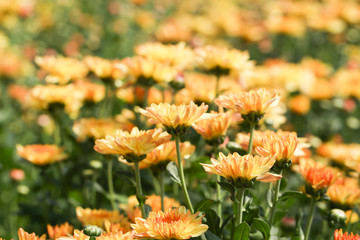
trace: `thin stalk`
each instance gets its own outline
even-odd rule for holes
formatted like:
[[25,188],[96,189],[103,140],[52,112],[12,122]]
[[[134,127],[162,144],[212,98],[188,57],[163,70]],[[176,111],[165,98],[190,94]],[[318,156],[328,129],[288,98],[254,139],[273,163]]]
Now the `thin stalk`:
[[115,211],[116,207],[114,199],[114,189],[113,185],[112,170],[112,159],[109,159],[108,162],[107,174],[108,180],[109,194],[110,200],[112,207],[113,211],[114,209]]
[[[134,162],[135,171],[136,189],[137,195],[141,197],[143,196],[141,184],[140,171],[139,166],[139,162],[137,161]],[[142,213],[142,217],[146,219],[147,218],[147,214],[146,213],[144,204],[141,202],[139,205],[140,208]]]
[[244,198],[245,188],[239,188],[241,189],[237,189],[236,197],[239,202],[237,204],[237,210],[235,218],[235,227],[241,224],[242,223],[243,209]]
[[164,212],[164,187],[163,174],[164,176],[163,171],[161,171],[158,178],[159,180],[160,189],[161,203],[161,210]]
[[176,148],[178,164],[178,170],[181,183],[181,186],[187,207],[189,208],[192,213],[194,213],[194,211],[187,189],[185,181],[184,172],[181,156],[180,147],[180,136],[174,136],[175,138]]
[[[280,191],[281,179],[280,179],[276,182],[275,191],[275,192],[272,203],[272,207],[270,211],[269,225],[270,227],[271,228],[273,224],[276,210],[276,208],[278,200],[279,193]],[[281,170],[279,174],[282,175],[283,170]]]
[[255,130],[256,123],[255,121],[251,121],[250,124],[250,136],[248,150],[248,154],[251,154],[252,150],[253,142],[254,128]]
[[350,231],[351,223],[351,219],[353,215],[354,211],[354,209],[351,209],[351,212],[349,218],[347,219],[348,221],[346,228],[346,231],[350,232],[348,231]]
[[215,93],[215,98],[219,96],[219,92],[220,80],[220,76],[216,76],[216,80]]
[[309,238],[312,222],[313,220],[315,207],[316,203],[316,199],[314,198],[311,199],[310,213],[308,223],[306,229],[305,240],[308,240]]
[[[217,210],[220,221],[220,225],[221,225],[223,221],[222,216],[222,193],[221,186],[218,184],[216,184],[217,202],[218,200]],[[214,146],[214,150],[215,158],[217,158],[219,154],[219,148],[216,144],[216,146]],[[217,175],[217,182],[220,182],[221,180],[221,176],[219,175]]]

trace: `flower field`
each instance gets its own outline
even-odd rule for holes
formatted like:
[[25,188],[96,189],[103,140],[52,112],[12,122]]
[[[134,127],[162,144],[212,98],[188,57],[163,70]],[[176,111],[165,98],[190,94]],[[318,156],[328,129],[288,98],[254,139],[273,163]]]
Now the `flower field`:
[[0,0],[0,240],[72,240],[192,239],[211,240],[358,240],[360,232],[360,2],[356,0],[131,0]]

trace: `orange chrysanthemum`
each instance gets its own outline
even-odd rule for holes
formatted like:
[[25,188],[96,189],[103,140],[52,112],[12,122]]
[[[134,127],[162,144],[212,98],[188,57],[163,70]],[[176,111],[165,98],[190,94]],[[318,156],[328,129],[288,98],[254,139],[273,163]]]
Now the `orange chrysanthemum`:
[[304,178],[306,182],[305,191],[312,196],[316,197],[320,197],[325,194],[327,190],[335,181],[337,176],[335,175],[334,170],[319,163],[315,162],[311,160],[306,160],[304,159],[300,161],[300,172]]
[[41,166],[60,161],[64,160],[68,155],[63,152],[65,150],[62,148],[60,148],[54,145],[40,145],[40,144],[21,146],[23,145],[18,144],[16,147],[18,155],[30,162],[36,165],[40,165]]
[[131,240],[135,239],[135,233],[134,231],[130,231],[126,233],[119,232],[113,233],[104,233],[95,239],[100,240]]
[[95,225],[99,227],[103,228],[106,220],[110,222],[111,223],[121,222],[123,221],[125,217],[116,210],[112,211],[110,211],[102,209],[92,209],[88,208],[84,209],[80,207],[76,207],[76,214],[77,218],[84,226],[87,225]]
[[[131,195],[133,196],[128,197],[128,203],[125,205],[120,205],[121,208],[126,211],[128,218],[133,222],[135,222],[135,219],[142,216],[141,212],[139,208],[139,204],[137,199],[135,195]],[[151,207],[152,211],[157,212],[161,210],[161,201],[160,196],[153,194],[154,195],[147,196],[145,203]],[[175,207],[180,207],[180,203],[174,199],[172,198],[164,197],[164,209],[166,210],[171,209]]]
[[207,231],[208,226],[202,223],[202,217],[199,217],[199,213],[193,214],[188,210],[187,212],[184,206],[180,207],[181,208],[170,209],[164,212],[160,211],[156,212],[154,211],[150,212],[148,219],[136,218],[135,223],[131,225],[135,232],[135,237],[141,239],[161,239],[165,240],[174,239],[189,239],[192,237],[197,237],[201,235]]
[[96,103],[99,102],[104,99],[105,95],[105,86],[100,84],[93,83],[89,81],[85,81],[83,80],[74,82],[75,87],[78,89],[83,92],[85,101],[94,102]]
[[116,134],[116,131],[120,129],[124,131],[130,131],[135,125],[129,122],[120,122],[113,119],[104,119],[88,118],[84,118],[75,122],[72,129],[77,136],[78,141],[83,141],[87,138],[91,138],[96,139],[104,138],[108,135]]
[[213,114],[218,114],[218,116],[214,118],[202,120],[193,125],[193,127],[204,139],[209,141],[214,140],[218,140],[220,136],[221,137],[225,135],[227,130],[231,123],[232,116],[232,112],[222,113],[210,112]]
[[334,233],[334,240],[360,240],[360,236],[358,234],[354,235],[353,233],[348,234],[348,232],[343,233],[343,231],[341,228],[340,230],[336,229]]
[[90,238],[90,237],[84,234],[83,231],[81,231],[77,229],[75,229],[73,235],[68,237],[64,236],[57,239],[58,240],[89,240]]
[[280,102],[280,98],[276,91],[269,91],[265,89],[260,89],[258,90],[250,90],[249,92],[231,93],[228,95],[222,95],[218,98],[214,100],[216,104],[225,108],[231,109],[236,112],[241,113],[244,120],[248,115],[255,114],[257,118],[261,118],[268,108],[274,107]]
[[196,122],[205,119],[217,116],[213,114],[206,114],[208,106],[203,103],[199,106],[192,102],[187,105],[183,104],[178,106],[174,105],[171,105],[167,103],[153,104],[145,109],[139,109],[142,114],[149,118],[149,121],[154,124],[161,123],[166,129],[169,133],[177,135],[177,134],[184,133],[186,129]]
[[52,239],[56,239],[60,237],[65,236],[72,235],[74,229],[72,225],[70,225],[67,221],[66,223],[59,225],[52,226],[49,224],[47,225],[47,229],[49,237]]
[[356,179],[342,178],[344,179],[340,179],[328,188],[327,195],[330,197],[330,201],[337,206],[339,205],[339,207],[351,208],[355,205],[359,204],[360,202],[360,189],[356,183],[357,183],[357,179]]
[[104,79],[111,78],[114,70],[114,66],[112,62],[109,60],[94,56],[86,56],[83,60],[83,61],[87,66],[90,70],[92,72],[98,77]]
[[235,186],[239,188],[252,186],[253,181],[257,180],[263,182],[268,182],[275,181],[281,178],[281,176],[274,174],[268,172],[274,164],[275,160],[275,156],[268,156],[266,157],[249,155],[241,156],[237,153],[227,155],[226,157],[223,153],[219,153],[219,161],[214,158],[211,159],[212,164],[201,164],[207,172],[222,176],[232,183]]
[[[107,220],[104,221],[104,229],[109,233],[125,232],[129,232],[131,230],[130,223],[128,218],[124,218],[120,221],[122,222],[111,222]],[[141,217],[141,213],[140,211],[140,215]]]
[[95,141],[94,149],[98,152],[102,154],[118,154],[124,156],[141,156],[146,154],[156,147],[164,143],[169,141],[171,137],[168,133],[164,132],[160,129],[153,129],[145,131],[143,130],[139,130],[136,126],[129,132],[120,130],[116,132],[115,136],[108,135],[103,139],[99,139]]
[[88,71],[87,67],[81,62],[75,59],[71,58],[60,57],[48,56],[43,57],[36,57],[35,62],[43,69],[50,74],[46,78],[46,82],[52,83],[67,84],[71,80],[84,78],[87,75]]
[[19,240],[44,240],[46,239],[46,235],[44,234],[41,236],[40,237],[35,235],[35,233],[31,233],[31,234],[25,231],[23,230],[25,229],[19,228],[18,233]]

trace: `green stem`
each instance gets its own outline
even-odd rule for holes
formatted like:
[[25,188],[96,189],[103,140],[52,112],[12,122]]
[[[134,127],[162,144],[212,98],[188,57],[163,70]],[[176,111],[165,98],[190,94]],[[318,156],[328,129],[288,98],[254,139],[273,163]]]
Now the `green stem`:
[[[140,162],[136,161],[134,163],[135,171],[136,189],[137,194],[139,197],[143,197],[140,174],[139,163]],[[139,206],[141,210],[142,214],[142,217],[146,219],[147,217],[147,215],[145,209],[144,203],[141,201],[140,200]]]
[[161,171],[158,178],[159,180],[160,189],[161,203],[161,209],[164,213],[165,208],[164,210],[164,186],[163,175],[163,171]]
[[116,208],[115,202],[114,199],[114,189],[113,185],[112,170],[112,161],[113,163],[112,159],[109,159],[108,162],[107,174],[108,180],[109,194],[112,207],[113,210],[117,209]]
[[219,92],[220,80],[220,76],[216,76],[216,80],[215,93],[215,98],[219,96]]
[[[222,193],[221,188],[219,184],[216,184],[217,196],[218,205],[217,206],[217,210],[220,221],[220,226],[222,223]],[[220,182],[221,180],[221,176],[219,175],[217,175],[217,182]]]
[[[274,196],[273,198],[272,207],[270,213],[269,224],[270,228],[272,227],[274,220],[276,209],[277,204],[278,200],[279,193],[280,191],[281,179],[279,179],[276,183]],[[281,169],[279,174],[282,175],[283,169],[282,171]]]
[[353,215],[354,211],[354,209],[351,209],[351,211],[350,215],[348,219],[348,222],[346,227],[346,231],[350,232],[348,231],[350,231],[351,223],[351,219]]
[[236,197],[238,201],[237,204],[237,210],[235,220],[235,227],[236,227],[242,223],[243,210],[243,206],[244,198],[245,188],[239,188],[241,189],[237,189]]
[[312,222],[313,220],[315,207],[316,203],[316,199],[314,198],[312,198],[311,201],[310,211],[308,223],[306,229],[305,240],[308,240],[309,238]]
[[177,136],[176,134],[175,139],[176,146],[178,165],[178,170],[181,183],[181,186],[187,207],[189,208],[192,213],[194,213],[194,211],[187,189],[185,181],[184,172],[181,156],[180,147],[180,136]]
[[254,132],[256,124],[256,122],[255,121],[251,121],[250,124],[250,136],[248,150],[248,154],[251,154],[252,153],[253,139]]

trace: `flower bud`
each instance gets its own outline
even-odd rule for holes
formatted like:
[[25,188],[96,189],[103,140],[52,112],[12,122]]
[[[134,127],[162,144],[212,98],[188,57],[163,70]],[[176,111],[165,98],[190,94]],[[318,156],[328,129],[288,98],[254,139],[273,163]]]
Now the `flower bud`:
[[102,234],[102,229],[96,226],[92,225],[89,225],[85,226],[85,227],[83,231],[85,235],[90,236],[90,239],[94,239]]
[[345,224],[346,219],[347,219],[346,215],[344,211],[340,209],[332,209],[329,214],[328,217],[328,223],[331,228],[340,228],[344,226]]

